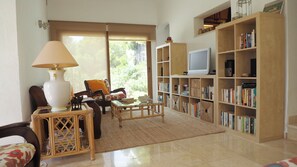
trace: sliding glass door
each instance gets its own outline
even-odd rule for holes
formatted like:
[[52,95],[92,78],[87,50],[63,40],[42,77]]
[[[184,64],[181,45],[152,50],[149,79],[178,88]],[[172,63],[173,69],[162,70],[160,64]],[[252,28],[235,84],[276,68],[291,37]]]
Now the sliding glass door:
[[148,95],[148,85],[147,64],[147,60],[146,41],[132,41],[114,40],[110,40],[109,43],[110,65],[111,83],[111,88],[118,88],[124,86],[128,97],[136,97],[146,95]]

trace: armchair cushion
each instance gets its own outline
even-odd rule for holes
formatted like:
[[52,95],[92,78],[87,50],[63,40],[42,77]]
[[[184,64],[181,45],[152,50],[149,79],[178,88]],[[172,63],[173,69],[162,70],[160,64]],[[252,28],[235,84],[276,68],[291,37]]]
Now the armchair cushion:
[[29,143],[15,143],[17,144],[12,144],[1,146],[0,147],[0,166],[24,166],[30,162],[34,155],[36,151],[35,146]]
[[94,92],[101,89],[102,90],[104,94],[109,94],[109,91],[106,85],[104,80],[88,80],[87,82],[91,91]]

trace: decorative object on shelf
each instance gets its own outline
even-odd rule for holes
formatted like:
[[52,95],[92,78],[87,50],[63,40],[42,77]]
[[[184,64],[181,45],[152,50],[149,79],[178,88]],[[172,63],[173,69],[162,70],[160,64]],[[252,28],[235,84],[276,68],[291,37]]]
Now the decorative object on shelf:
[[172,43],[173,41],[171,37],[167,37],[166,41],[164,42],[168,43]]
[[234,60],[226,60],[225,65],[225,76],[228,77],[233,77],[234,73]]
[[215,29],[215,27],[209,27],[205,28],[201,28],[198,30],[198,34],[201,34],[211,31]]
[[70,97],[71,88],[70,87],[70,82],[64,80],[64,74],[65,70],[62,68],[69,67],[78,66],[78,64],[67,49],[62,42],[58,41],[49,41],[44,47],[31,66],[39,68],[49,68],[50,80],[44,83],[44,91],[46,99],[49,104],[52,108],[51,111],[53,112],[66,110],[66,106],[67,106],[71,98]]
[[238,0],[236,6],[237,4],[237,13],[236,11],[234,18],[233,16],[233,20],[246,16],[250,15],[252,12],[252,0]]
[[81,96],[77,97],[73,97],[71,100],[72,111],[73,110],[81,110],[82,109],[81,106],[83,98],[84,97]]
[[244,77],[248,77],[250,75],[246,73],[242,73],[242,75],[240,76]]
[[263,11],[264,12],[275,13],[282,14],[284,3],[284,1],[282,0],[278,0],[265,4]]

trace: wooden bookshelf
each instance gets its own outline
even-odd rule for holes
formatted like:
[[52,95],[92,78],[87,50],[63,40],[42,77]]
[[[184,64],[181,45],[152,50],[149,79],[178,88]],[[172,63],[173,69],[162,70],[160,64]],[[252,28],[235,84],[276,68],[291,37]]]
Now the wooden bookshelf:
[[187,62],[187,51],[186,44],[182,43],[167,43],[156,48],[157,56],[157,71],[158,93],[158,99],[159,101],[163,101],[166,107],[170,107],[170,76],[175,74],[182,74],[185,70],[186,72]]
[[[254,140],[258,142],[263,142],[276,139],[283,138],[284,134],[284,92],[285,70],[284,31],[284,18],[281,14],[264,13],[260,12],[231,22],[220,25],[216,29],[216,41],[217,53],[216,58],[217,80],[217,112],[218,124],[235,133],[246,138]],[[230,77],[226,77],[225,64],[227,60],[234,60],[234,74]],[[231,119],[228,123],[232,122],[232,113],[234,116],[234,129],[230,125],[225,125],[224,117],[225,112],[229,113]],[[256,59],[256,76],[251,76],[251,59]],[[246,129],[242,130],[242,125],[238,118],[244,118],[244,124],[246,124]],[[246,122],[254,120],[254,124],[249,124]]]

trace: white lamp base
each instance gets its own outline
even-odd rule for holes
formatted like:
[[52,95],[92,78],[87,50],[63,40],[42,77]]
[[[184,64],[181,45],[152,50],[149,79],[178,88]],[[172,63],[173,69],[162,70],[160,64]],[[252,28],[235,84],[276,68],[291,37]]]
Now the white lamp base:
[[70,82],[64,80],[64,74],[65,70],[61,69],[56,69],[58,70],[49,70],[50,78],[50,80],[44,83],[44,93],[47,101],[52,108],[51,110],[52,112],[56,112],[63,111],[67,109],[66,107],[70,101],[71,96],[70,95]]

